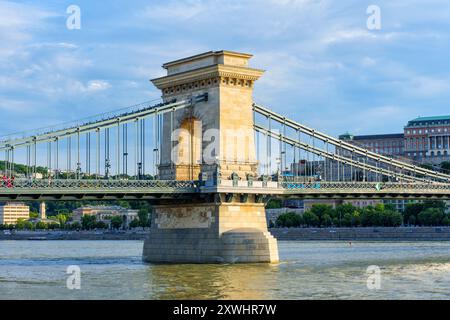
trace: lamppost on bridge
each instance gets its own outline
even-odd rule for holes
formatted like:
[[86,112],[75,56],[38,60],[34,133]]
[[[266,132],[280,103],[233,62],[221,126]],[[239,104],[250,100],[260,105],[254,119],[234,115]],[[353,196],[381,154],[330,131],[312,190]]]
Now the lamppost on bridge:
[[277,175],[276,173],[277,179],[277,181],[280,181],[280,176],[282,169],[281,164],[282,166],[281,161],[281,159],[280,158],[276,158],[277,170]]

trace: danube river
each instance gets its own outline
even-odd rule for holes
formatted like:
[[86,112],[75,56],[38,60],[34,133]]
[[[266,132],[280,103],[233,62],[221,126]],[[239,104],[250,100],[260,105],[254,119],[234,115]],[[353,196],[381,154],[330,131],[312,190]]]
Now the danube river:
[[[0,299],[450,299],[450,242],[317,242],[279,241],[279,247],[281,263],[277,264],[191,265],[156,265],[146,264],[141,261],[142,241],[0,241]],[[81,269],[79,290],[69,290],[65,282],[69,276],[66,272],[69,265],[77,265]],[[368,290],[366,269],[373,264],[380,268],[380,288]]]

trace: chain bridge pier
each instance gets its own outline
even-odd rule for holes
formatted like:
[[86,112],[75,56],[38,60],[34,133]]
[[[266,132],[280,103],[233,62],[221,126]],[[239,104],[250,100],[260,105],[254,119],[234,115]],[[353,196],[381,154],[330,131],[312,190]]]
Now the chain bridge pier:
[[[151,201],[154,207],[151,230],[143,248],[143,259],[148,262],[165,263],[185,263],[278,262],[277,240],[268,231],[264,206],[270,198],[321,199],[450,199],[450,174],[423,168],[419,164],[377,154],[308,127],[255,102],[253,98],[253,88],[265,71],[249,67],[250,54],[227,51],[213,51],[163,64],[166,76],[150,80],[162,93],[162,101],[156,104],[150,102],[62,125],[9,135],[0,138],[4,168],[0,185],[0,200],[14,201],[35,200],[108,200],[119,199]],[[301,118],[301,105],[297,111]]]

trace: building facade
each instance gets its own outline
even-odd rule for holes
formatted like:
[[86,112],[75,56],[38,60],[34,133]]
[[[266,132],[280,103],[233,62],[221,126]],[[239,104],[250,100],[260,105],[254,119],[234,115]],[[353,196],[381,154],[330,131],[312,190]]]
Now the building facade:
[[16,224],[19,219],[24,219],[28,220],[29,218],[30,210],[29,206],[23,203],[7,202],[0,204],[0,224]]
[[86,206],[82,207],[73,210],[73,219],[76,221],[80,221],[83,216],[87,215],[96,216],[97,220],[102,221],[109,224],[111,217],[118,216],[122,217],[124,221],[125,227],[133,220],[138,218],[138,210],[129,209],[118,206]]
[[439,164],[444,161],[450,161],[450,116],[436,116],[434,117],[419,117],[408,122],[404,129],[405,156],[416,161],[423,163]]
[[354,136],[348,133],[345,134],[340,136],[339,135],[339,139],[349,142],[355,145],[373,152],[387,156],[402,157],[404,156],[404,133],[390,134],[366,135]]

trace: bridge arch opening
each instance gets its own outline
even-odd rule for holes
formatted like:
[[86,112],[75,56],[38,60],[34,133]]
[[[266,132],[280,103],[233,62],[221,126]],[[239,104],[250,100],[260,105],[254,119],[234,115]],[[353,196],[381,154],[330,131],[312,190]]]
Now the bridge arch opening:
[[176,144],[172,151],[172,160],[175,165],[175,174],[177,180],[192,180],[197,179],[200,172],[200,168],[202,161],[202,121],[196,117],[190,116],[185,118],[181,121],[176,135],[173,140],[174,140]]

